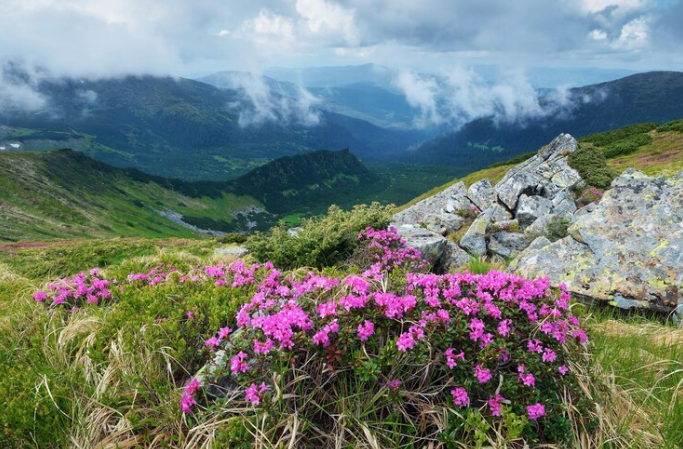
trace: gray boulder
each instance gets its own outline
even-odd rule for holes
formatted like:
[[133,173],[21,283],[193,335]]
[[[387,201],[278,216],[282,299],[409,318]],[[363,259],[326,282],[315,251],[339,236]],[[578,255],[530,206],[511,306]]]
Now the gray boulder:
[[399,226],[405,224],[416,224],[423,223],[426,217],[430,215],[438,215],[443,213],[447,208],[448,203],[453,198],[465,198],[467,193],[463,182],[458,182],[435,195],[427,198],[399,212],[392,217],[392,222]]
[[430,231],[444,235],[459,230],[465,224],[465,219],[457,214],[443,213],[437,214],[430,214],[425,217],[423,224]]
[[505,259],[508,259],[517,255],[527,247],[532,240],[524,234],[505,232],[495,232],[490,238],[488,246],[488,250],[490,254],[499,256]]
[[440,262],[440,266],[436,267],[436,271],[444,272],[462,267],[464,265],[469,261],[469,256],[467,252],[454,243],[449,240],[447,240],[442,258]]
[[488,179],[483,179],[471,185],[467,192],[468,199],[477,207],[482,211],[488,208],[496,202],[496,196],[492,186]]
[[589,203],[589,204],[578,209],[575,213],[576,216],[580,216],[585,215],[591,213],[595,210],[596,206],[596,203]]
[[543,196],[552,200],[560,191],[574,189],[583,182],[578,172],[568,165],[567,156],[578,148],[578,143],[573,137],[567,134],[561,134],[546,147],[542,149],[533,157],[513,168],[497,183],[494,189],[499,200],[511,210],[516,209],[518,199],[522,194]]
[[503,222],[508,221],[512,219],[512,215],[509,211],[499,204],[495,203],[487,209],[482,212],[482,213],[487,215],[492,222]]
[[552,201],[552,206],[551,211],[554,213],[574,213],[577,209],[576,204],[569,190],[565,189],[556,194]]
[[486,236],[487,228],[490,222],[489,214],[482,213],[475,220],[460,241],[460,246],[473,256],[481,256],[486,254],[487,250]]
[[244,256],[250,252],[247,248],[240,246],[230,246],[226,247],[221,247],[215,248],[214,253],[215,256],[226,257],[226,256],[231,257],[236,257],[238,258]]
[[575,215],[568,213],[561,213],[557,214],[547,214],[542,216],[537,219],[529,226],[525,230],[525,234],[529,236],[542,236],[552,238],[555,240],[566,236],[566,232],[563,233],[565,235],[558,235],[558,233],[562,233],[563,228],[567,227],[575,222],[577,217]]
[[519,199],[515,215],[516,218],[519,222],[520,226],[524,227],[532,223],[538,218],[548,214],[552,207],[552,202],[549,200],[541,196],[530,196],[522,194]]
[[683,173],[667,181],[661,178],[651,178],[637,171],[630,169],[617,178],[591,213],[576,214],[577,220],[569,229],[569,236],[540,248],[527,248],[510,266],[522,275],[535,277],[548,276],[554,284],[564,282],[571,292],[612,303],[622,307],[639,307],[669,312],[683,307]]
[[442,236],[429,231],[421,227],[412,225],[402,225],[397,228],[397,232],[405,241],[406,247],[414,248],[418,250],[426,261],[433,265],[437,264],[443,255],[447,240]]

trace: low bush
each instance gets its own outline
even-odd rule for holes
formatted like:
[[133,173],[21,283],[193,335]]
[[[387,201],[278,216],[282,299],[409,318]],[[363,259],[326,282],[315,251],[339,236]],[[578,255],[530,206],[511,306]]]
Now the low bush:
[[547,231],[546,235],[548,239],[552,242],[562,239],[568,235],[568,229],[572,222],[566,217],[557,215],[550,220],[547,226]]
[[281,223],[267,234],[257,233],[248,240],[246,245],[251,251],[254,257],[261,262],[270,261],[279,268],[290,269],[301,267],[325,268],[342,263],[358,248],[358,234],[369,226],[379,229],[386,227],[392,214],[392,207],[374,203],[369,206],[364,205],[355,207],[348,212],[335,206],[330,207],[327,215],[303,220],[301,229],[294,235],[290,233],[285,223]]
[[577,432],[591,430],[590,406],[579,386],[575,370],[584,363],[582,346],[588,338],[569,308],[569,295],[566,291],[552,292],[546,279],[531,281],[495,270],[480,276],[468,272],[440,275],[421,273],[413,252],[406,252],[393,232],[369,230],[361,240],[361,251],[373,253],[373,267],[341,277],[303,271],[285,273],[272,269],[237,315],[233,325],[222,328],[204,342],[214,361],[186,385],[179,406],[205,432],[215,432],[223,422],[230,422],[231,431],[220,433],[218,445],[237,447],[267,446],[420,447],[439,444],[456,445],[569,443]]
[[582,145],[579,149],[570,154],[568,158],[569,165],[577,171],[588,185],[603,188],[608,188],[615,176],[614,172],[608,166],[606,162],[605,155],[598,149],[592,146]]

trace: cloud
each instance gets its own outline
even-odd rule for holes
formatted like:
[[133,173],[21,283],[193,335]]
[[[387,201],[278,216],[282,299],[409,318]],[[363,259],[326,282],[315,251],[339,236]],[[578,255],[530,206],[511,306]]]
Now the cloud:
[[266,82],[265,78],[257,74],[242,72],[237,72],[232,74],[230,81],[231,88],[238,91],[239,99],[227,106],[239,113],[239,126],[244,127],[256,126],[266,123],[277,123],[282,125],[293,124],[310,127],[319,124],[321,120],[320,112],[315,107],[321,101],[302,86],[297,86],[295,95],[291,96],[275,92]]
[[564,87],[556,89],[542,96],[533,88],[523,72],[518,70],[506,71],[500,74],[501,81],[494,83],[487,83],[477,72],[470,68],[456,67],[438,76],[402,72],[397,76],[395,84],[404,94],[407,102],[420,112],[414,124],[421,128],[444,125],[458,127],[477,118],[490,117],[497,123],[508,123],[515,122],[522,125],[528,120],[548,116],[560,117],[571,115],[579,102],[602,101],[596,96],[585,98],[574,98],[568,88]]
[[614,47],[618,49],[635,50],[643,49],[649,42],[649,20],[645,17],[639,17],[625,24],[622,28],[618,39],[613,44]]

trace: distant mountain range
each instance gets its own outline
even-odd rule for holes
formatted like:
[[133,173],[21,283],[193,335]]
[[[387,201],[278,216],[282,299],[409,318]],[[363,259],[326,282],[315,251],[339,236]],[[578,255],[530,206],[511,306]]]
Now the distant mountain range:
[[[683,118],[683,72],[650,72],[633,75],[614,81],[572,89],[567,92],[564,105],[547,106],[546,113],[536,117],[530,117],[510,122],[498,121],[492,117],[481,118],[468,123],[456,130],[435,138],[416,149],[402,154],[399,159],[412,162],[449,164],[472,169],[478,169],[519,154],[534,151],[560,133],[567,132],[577,137],[611,130],[636,123],[647,122],[661,123]],[[550,98],[541,98],[541,104],[548,105]]]
[[241,72],[220,72],[198,81],[180,78],[143,76],[96,80],[46,79],[35,87],[48,101],[46,108],[34,114],[3,109],[0,115],[0,151],[34,150],[38,151],[69,147],[115,167],[134,167],[153,175],[190,180],[220,180],[233,179],[274,159],[323,149],[334,150],[346,148],[366,162],[448,165],[473,170],[536,149],[563,131],[579,136],[646,121],[665,122],[683,117],[683,74],[676,72],[654,72],[632,75],[618,80],[566,90],[560,98],[555,90],[538,90],[540,110],[531,115],[502,119],[497,116],[483,117],[457,126],[444,124],[426,129],[415,129],[416,111],[390,81],[391,70],[374,65],[328,68],[271,70],[263,78]]
[[322,149],[352,148],[354,154],[376,160],[400,152],[424,139],[422,132],[392,130],[379,127],[366,121],[313,107],[307,108],[276,92],[262,92],[266,97],[251,97],[243,90],[222,89],[193,80],[146,76],[91,81],[62,79],[42,82],[38,90],[49,99],[49,108],[32,114],[9,111],[0,116],[0,143],[19,143],[25,151],[70,147],[86,153],[98,160],[120,167],[133,166],[151,174],[188,179],[224,179],[236,176],[279,157]]

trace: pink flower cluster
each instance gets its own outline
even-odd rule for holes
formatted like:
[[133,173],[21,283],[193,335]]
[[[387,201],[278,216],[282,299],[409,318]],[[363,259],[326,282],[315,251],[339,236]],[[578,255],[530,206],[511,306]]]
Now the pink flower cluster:
[[71,312],[76,311],[78,307],[87,304],[92,304],[96,305],[105,300],[112,299],[112,286],[117,283],[116,279],[110,280],[103,278],[100,274],[99,269],[94,268],[87,274],[83,272],[71,278],[64,278],[54,283],[49,284],[47,291],[39,291],[31,295],[38,302],[44,302],[54,306],[65,305],[71,306]]
[[182,413],[190,413],[193,406],[197,403],[193,395],[201,389],[201,383],[194,377],[188,384],[185,388],[180,400],[180,405]]

